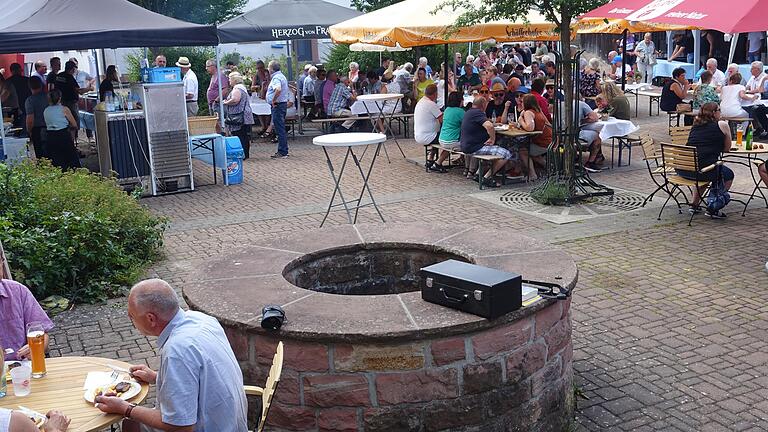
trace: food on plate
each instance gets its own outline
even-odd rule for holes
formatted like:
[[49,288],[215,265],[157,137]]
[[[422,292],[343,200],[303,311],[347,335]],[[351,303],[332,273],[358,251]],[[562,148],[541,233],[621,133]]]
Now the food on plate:
[[120,397],[132,388],[132,383],[123,381],[118,383],[112,384],[108,386],[97,387],[94,391],[94,398],[101,395],[106,396],[113,396]]

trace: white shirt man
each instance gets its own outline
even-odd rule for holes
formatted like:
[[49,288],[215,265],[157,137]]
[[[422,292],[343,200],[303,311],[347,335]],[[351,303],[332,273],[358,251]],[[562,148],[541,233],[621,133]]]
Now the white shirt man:
[[[717,60],[713,58],[709,58],[706,63],[706,70],[712,73],[713,77],[712,78],[711,84],[717,87],[723,87],[727,84],[725,73],[717,69]],[[697,84],[701,84],[700,79]]]
[[443,114],[436,103],[437,95],[437,88],[433,83],[425,88],[425,95],[416,105],[414,111],[414,137],[417,143],[424,145],[438,143],[438,138]]
[[764,71],[764,67],[762,62],[756,61],[751,64],[751,75],[746,85],[747,93],[758,94],[768,92],[768,89],[766,89],[766,84],[768,84],[768,77]]
[[197,103],[198,95],[198,80],[195,73],[191,70],[191,63],[187,57],[180,57],[176,64],[176,66],[180,67],[183,75],[183,85],[186,103],[187,112],[189,116],[196,116],[198,112],[198,107]]

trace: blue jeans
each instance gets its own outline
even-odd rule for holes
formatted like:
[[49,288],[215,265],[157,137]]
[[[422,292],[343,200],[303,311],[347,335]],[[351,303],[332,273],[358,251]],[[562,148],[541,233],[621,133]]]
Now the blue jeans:
[[761,52],[759,51],[757,52],[752,52],[748,53],[748,62],[752,63],[752,62],[761,60]]
[[287,102],[281,102],[271,108],[271,112],[274,131],[278,139],[278,145],[277,152],[283,155],[288,155],[288,147],[285,123],[287,108]]

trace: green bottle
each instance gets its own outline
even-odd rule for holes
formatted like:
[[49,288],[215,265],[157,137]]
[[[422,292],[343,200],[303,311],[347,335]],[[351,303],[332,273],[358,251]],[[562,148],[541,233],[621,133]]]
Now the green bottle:
[[750,124],[747,128],[746,139],[745,150],[749,151],[752,150],[753,132],[751,125]]

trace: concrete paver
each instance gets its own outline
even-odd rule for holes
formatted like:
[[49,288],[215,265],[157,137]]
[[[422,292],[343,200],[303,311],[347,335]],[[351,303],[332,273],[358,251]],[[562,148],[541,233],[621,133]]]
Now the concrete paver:
[[[391,164],[379,159],[370,183],[388,223],[439,221],[461,226],[484,223],[555,243],[572,254],[579,265],[580,277],[573,304],[573,326],[575,383],[588,398],[578,401],[577,430],[657,431],[768,430],[768,349],[768,307],[763,300],[768,289],[768,275],[764,270],[768,212],[761,202],[753,202],[745,218],[737,215],[742,208],[732,203],[728,220],[713,221],[699,216],[689,228],[686,216],[669,207],[657,222],[656,210],[648,209],[559,226],[470,197],[478,187],[456,173],[433,174],[393,154]],[[197,192],[144,199],[143,203],[155,212],[170,217],[171,225],[165,240],[165,258],[151,268],[147,275],[165,278],[179,290],[191,281],[192,270],[208,259],[256,240],[319,226],[332,186],[321,150],[309,144],[308,137],[292,141],[289,160],[269,160],[274,147],[263,142],[252,148],[253,159],[245,162],[245,184],[229,187],[213,186],[208,167],[195,163]],[[52,355],[97,355],[158,366],[154,340],[137,334],[126,315],[124,299],[115,299],[103,305],[81,305],[54,318],[57,326],[51,335]],[[639,148],[634,148],[632,165],[594,175],[595,179],[610,185],[642,193],[653,191]],[[666,116],[648,118],[643,100],[637,124],[660,140],[666,138]],[[734,189],[751,191],[747,172],[739,166]],[[409,156],[416,159],[423,150],[411,140],[401,141]],[[328,224],[346,224],[344,213],[335,212],[329,219]],[[362,210],[360,222],[377,222],[374,211]],[[350,176],[344,186],[359,187],[359,183]]]

